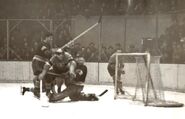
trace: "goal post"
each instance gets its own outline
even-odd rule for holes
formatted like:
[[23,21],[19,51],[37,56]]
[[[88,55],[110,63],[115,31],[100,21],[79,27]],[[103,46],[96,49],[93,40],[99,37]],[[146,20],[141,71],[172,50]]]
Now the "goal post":
[[124,63],[120,61],[123,61],[119,59],[121,58],[120,57],[124,56],[128,57],[137,56],[147,56],[147,59],[148,63],[147,61],[146,65],[149,66],[149,61],[148,60],[150,60],[150,54],[148,53],[115,53],[116,62],[115,67],[115,79],[114,94],[114,95],[115,100],[118,96],[116,91],[117,89],[118,83],[117,85],[118,79],[118,71],[120,63]]
[[[131,99],[134,101],[138,101],[142,102],[145,106],[172,107],[179,107],[184,106],[182,105],[184,104],[173,101],[169,101],[165,100],[165,98],[163,84],[161,77],[160,62],[160,56],[151,56],[150,53],[146,52],[147,53],[115,53],[115,74],[114,95],[114,99],[121,98]],[[118,90],[120,87],[123,91],[124,90],[125,94],[119,93]],[[120,73],[120,71],[122,71],[125,73]],[[119,82],[120,83],[122,84],[120,86]]]

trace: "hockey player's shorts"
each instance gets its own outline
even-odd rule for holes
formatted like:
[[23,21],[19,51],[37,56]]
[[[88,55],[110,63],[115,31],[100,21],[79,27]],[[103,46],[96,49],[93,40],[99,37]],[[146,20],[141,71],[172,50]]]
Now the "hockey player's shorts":
[[37,55],[36,54],[33,58],[32,63],[32,68],[34,75],[38,75],[42,72],[44,65],[47,60]]

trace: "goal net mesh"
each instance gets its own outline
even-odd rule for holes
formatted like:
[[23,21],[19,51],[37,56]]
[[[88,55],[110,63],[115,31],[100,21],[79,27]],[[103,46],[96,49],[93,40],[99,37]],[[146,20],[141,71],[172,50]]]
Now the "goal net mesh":
[[[129,98],[135,101],[140,101],[144,103],[144,105],[149,106],[174,107],[184,106],[183,105],[183,104],[173,101],[167,101],[165,98],[163,83],[161,78],[160,61],[160,56],[152,56],[151,57],[149,53],[116,53],[115,57],[116,59],[115,74],[115,93],[114,98]],[[118,91],[122,89],[125,93],[124,94]]]

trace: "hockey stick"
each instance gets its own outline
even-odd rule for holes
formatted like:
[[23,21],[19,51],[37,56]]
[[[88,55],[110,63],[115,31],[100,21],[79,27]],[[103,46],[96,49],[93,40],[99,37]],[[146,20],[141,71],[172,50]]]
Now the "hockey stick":
[[63,49],[67,46],[68,46],[82,36],[95,27],[100,23],[101,23],[102,15],[100,15],[98,22],[93,25],[86,30],[84,31],[73,39],[69,42],[60,48]]
[[97,96],[100,97],[104,95],[104,94],[108,92],[108,89],[105,90],[101,93]]
[[49,103],[47,99],[46,101],[46,94],[44,93],[43,92],[42,88],[43,84],[43,80],[40,80],[40,97],[41,107],[47,108],[48,106],[49,108]]

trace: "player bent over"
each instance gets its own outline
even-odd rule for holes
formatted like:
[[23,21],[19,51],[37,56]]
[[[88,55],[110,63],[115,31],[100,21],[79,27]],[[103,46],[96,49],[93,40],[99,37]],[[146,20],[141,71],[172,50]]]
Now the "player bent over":
[[[36,54],[34,56],[32,60],[32,68],[34,76],[33,80],[34,86],[34,88],[23,87],[21,88],[22,90],[22,95],[24,95],[26,91],[33,92],[34,96],[36,96],[38,99],[40,96],[40,80],[43,80],[43,83],[44,85],[45,83],[46,82],[42,79],[44,79],[45,73],[46,75],[46,70],[47,68],[45,64],[48,63],[50,58],[52,54],[51,49],[51,44],[53,39],[53,35],[50,33],[49,33],[45,35],[45,39],[39,43],[39,44],[36,50]],[[43,84],[43,90],[45,90],[45,85],[44,86]]]
[[[87,66],[84,64],[85,60],[83,57],[76,57],[75,59],[76,65],[75,72],[76,76],[75,80],[79,82],[84,83],[86,78],[87,72]],[[65,78],[64,74],[63,77],[59,77],[61,78],[59,79],[56,80],[57,83],[56,83],[58,87],[58,93],[62,92],[61,91],[61,87],[64,81],[60,79],[63,78],[64,80]]]
[[[81,77],[82,75],[83,77],[83,71],[79,69],[77,69],[77,64],[75,60],[73,58],[69,53],[62,50],[61,49],[61,53],[57,55],[55,55],[51,58],[50,63],[51,67],[53,67],[53,70],[57,72],[55,73],[62,74],[66,74],[62,76],[65,80],[65,82],[66,88],[62,91],[58,93],[50,93],[49,97],[49,101],[52,102],[56,102],[61,100],[67,97],[74,101],[83,100],[98,100],[98,99],[95,94],[86,94],[82,93],[83,88],[84,86],[80,84],[86,80]],[[84,73],[84,78],[86,75],[84,71]]]
[[[108,64],[107,69],[109,73],[113,80],[115,86],[115,79],[116,81],[115,76],[115,71],[116,65],[115,67],[116,63],[116,57],[115,53],[113,53],[110,58],[108,62]],[[125,73],[123,69],[124,68],[124,64],[123,63],[119,63],[118,66],[118,70],[117,74],[118,72],[117,79],[118,77],[117,82],[117,87],[116,91],[117,95],[118,93],[125,94],[125,93],[122,88],[121,75],[122,74],[124,74]],[[121,53],[121,50],[118,50],[115,52],[120,53]]]

